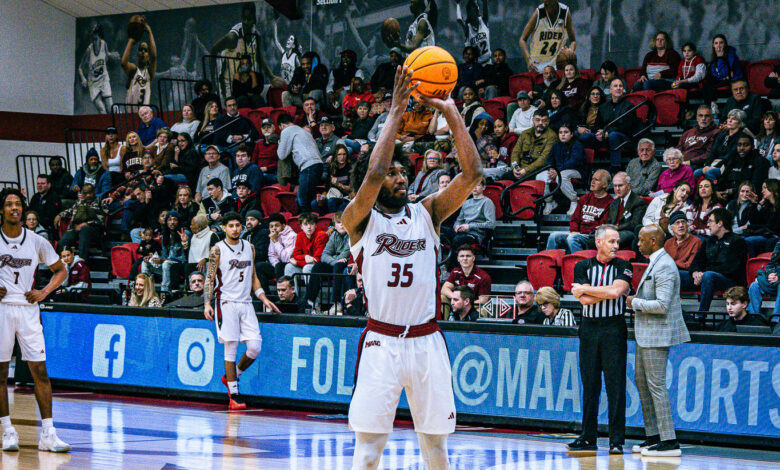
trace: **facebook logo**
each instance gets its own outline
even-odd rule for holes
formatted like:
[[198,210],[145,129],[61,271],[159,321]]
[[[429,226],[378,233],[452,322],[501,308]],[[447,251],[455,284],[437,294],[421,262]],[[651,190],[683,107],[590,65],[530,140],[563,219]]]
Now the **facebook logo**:
[[200,328],[185,328],[179,337],[178,348],[177,375],[182,384],[193,386],[204,386],[209,384],[213,376],[215,341],[211,330]]
[[109,324],[98,324],[94,331],[92,366],[92,372],[95,377],[119,378],[123,375],[124,367],[126,336],[125,328],[121,325]]

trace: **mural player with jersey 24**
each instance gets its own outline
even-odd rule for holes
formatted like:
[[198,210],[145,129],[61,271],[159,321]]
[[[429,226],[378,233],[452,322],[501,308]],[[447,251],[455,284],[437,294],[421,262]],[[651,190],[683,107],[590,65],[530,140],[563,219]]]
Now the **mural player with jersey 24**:
[[[556,0],[545,0],[535,10],[524,29],[519,43],[529,71],[534,71],[541,73],[545,67],[550,66],[557,68],[556,63],[577,61],[574,52],[576,48],[576,41],[571,12],[568,6]],[[570,47],[565,47],[568,39]],[[563,56],[563,60],[559,60],[559,55]]]

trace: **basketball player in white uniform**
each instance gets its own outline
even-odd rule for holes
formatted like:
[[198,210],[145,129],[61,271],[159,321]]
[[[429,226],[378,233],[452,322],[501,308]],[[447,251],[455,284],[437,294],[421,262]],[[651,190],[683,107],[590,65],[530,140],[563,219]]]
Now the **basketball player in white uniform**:
[[[520,44],[525,60],[528,65],[529,71],[534,70],[540,73],[548,66],[555,68],[558,55],[565,46],[568,38],[570,51],[574,52],[576,48],[576,41],[570,8],[557,0],[545,0],[536,9],[524,29],[520,40]],[[528,44],[530,40],[530,51]]]
[[362,275],[370,320],[360,340],[354,392],[349,411],[349,426],[356,434],[353,469],[376,469],[391,430],[400,394],[405,389],[426,468],[432,470],[448,469],[446,439],[454,431],[456,418],[450,364],[443,336],[436,322],[438,295],[437,261],[440,223],[459,208],[483,176],[478,153],[452,99],[443,100],[423,97],[424,104],[441,112],[453,133],[461,171],[447,187],[417,203],[409,204],[407,195],[408,179],[405,157],[394,155],[394,141],[410,96],[411,71],[398,66],[389,114],[370,158],[364,157],[357,162],[352,184],[357,193],[343,213],[342,222],[349,235],[352,254]]
[[[67,452],[71,447],[59,439],[53,426],[51,386],[46,368],[45,344],[38,303],[59,287],[68,276],[67,270],[48,241],[23,226],[22,217],[26,209],[25,198],[18,189],[5,189],[0,194],[0,213],[2,217],[2,226],[0,234],[0,423],[3,431],[2,451],[19,451],[19,438],[15,428],[11,425],[8,395],[6,384],[15,337],[19,341],[23,360],[27,360],[35,385],[35,395],[40,411],[42,426],[38,446],[39,450],[55,452]],[[54,273],[48,284],[41,290],[34,289],[34,275],[39,263],[46,263]]]
[[[266,297],[254,268],[254,245],[239,238],[242,230],[242,218],[237,212],[229,212],[223,216],[222,225],[226,238],[212,247],[208,264],[205,290],[204,315],[208,320],[216,320],[218,341],[224,345],[225,373],[222,379],[223,383],[228,388],[229,410],[246,409],[246,405],[239,395],[238,378],[254,361],[259,353],[261,345],[261,337],[255,310],[252,303],[251,292],[253,291],[269,311],[280,313],[279,309]],[[236,364],[238,341],[245,342],[247,349],[240,361]],[[210,304],[215,300],[215,308]]]
[[280,43],[278,37],[278,26],[276,20],[273,25],[274,33],[274,44],[281,54],[280,71],[280,77],[287,84],[289,84],[292,78],[294,71],[300,64],[300,47],[297,38],[293,35],[289,35],[284,48]]
[[140,42],[138,46],[137,59],[137,64],[130,62],[130,55],[132,48],[136,42],[134,38],[129,38],[124,52],[121,59],[121,66],[127,78],[127,91],[125,102],[129,104],[146,105],[150,104],[151,100],[151,82],[155,76],[157,64],[156,62],[157,52],[155,40],[150,27],[148,23],[144,22],[144,26],[149,37],[149,42]]
[[[82,86],[88,89],[91,100],[99,113],[104,114],[110,111],[113,103],[111,86],[108,71],[108,60],[119,60],[118,52],[108,52],[108,47],[103,38],[102,27],[97,24],[92,33],[92,41],[88,46],[79,65],[78,70]],[[84,75],[83,69],[86,65],[88,69],[86,78]]]
[[490,32],[486,24],[488,20],[487,4],[487,0],[482,0],[482,6],[477,5],[477,0],[469,0],[466,7],[467,13],[466,20],[462,20],[462,15],[460,7],[460,0],[456,4],[456,18],[458,22],[462,27],[466,36],[465,47],[472,46],[477,48],[479,52],[478,62],[483,65],[487,65],[491,62],[492,54],[492,50],[490,46]]
[[399,48],[404,52],[409,53],[420,47],[435,46],[435,37],[433,29],[434,25],[428,15],[429,8],[433,6],[430,4],[436,0],[411,0],[410,5],[410,9],[415,18],[410,25],[404,42],[400,42],[398,38],[395,39],[393,46]]

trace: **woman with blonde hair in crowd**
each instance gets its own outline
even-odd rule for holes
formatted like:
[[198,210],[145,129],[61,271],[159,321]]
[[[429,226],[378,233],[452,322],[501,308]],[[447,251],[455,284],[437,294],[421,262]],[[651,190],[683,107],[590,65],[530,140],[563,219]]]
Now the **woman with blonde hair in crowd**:
[[421,169],[417,174],[413,182],[409,185],[408,194],[409,200],[413,202],[424,199],[425,197],[438,191],[438,180],[440,175],[447,172],[443,165],[442,156],[441,152],[431,149],[425,152],[423,164]]
[[100,156],[102,165],[105,170],[110,172],[119,173],[121,169],[121,152],[122,146],[119,140],[117,131],[115,127],[110,126],[106,128],[106,135],[105,142],[100,152]]
[[146,274],[141,273],[136,276],[134,286],[130,296],[128,306],[147,307],[158,307],[162,306],[162,302],[155,289],[155,284],[153,278]]
[[546,286],[540,288],[535,295],[535,301],[539,308],[545,315],[543,325],[573,327],[577,326],[572,312],[568,309],[561,308],[560,295],[551,287]]
[[691,208],[688,200],[692,191],[692,185],[684,180],[680,180],[675,185],[673,190],[667,194],[662,194],[655,197],[648,206],[642,221],[643,226],[654,224],[658,224],[665,231],[668,229],[669,219],[672,213],[677,211],[688,212]]

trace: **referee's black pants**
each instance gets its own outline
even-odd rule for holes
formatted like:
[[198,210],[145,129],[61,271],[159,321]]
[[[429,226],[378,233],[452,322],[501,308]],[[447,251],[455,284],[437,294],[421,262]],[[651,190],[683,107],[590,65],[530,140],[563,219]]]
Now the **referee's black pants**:
[[602,386],[601,376],[603,371],[608,401],[609,433],[610,443],[623,445],[625,438],[626,378],[627,343],[627,328],[624,316],[619,315],[612,317],[594,319],[583,317],[579,329],[579,362],[581,378],[583,386],[583,425],[582,437],[589,442],[596,443],[600,393]]

